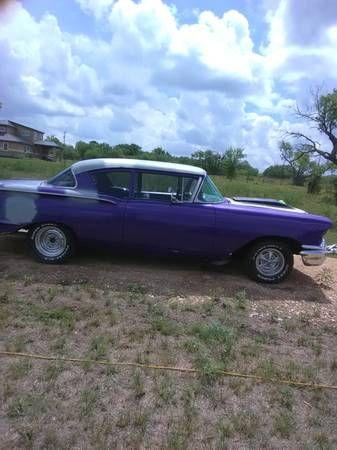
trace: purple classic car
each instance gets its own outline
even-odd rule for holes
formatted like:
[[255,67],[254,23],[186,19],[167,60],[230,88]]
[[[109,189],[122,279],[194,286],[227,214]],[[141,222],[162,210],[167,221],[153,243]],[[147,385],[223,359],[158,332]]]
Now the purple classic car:
[[83,243],[112,247],[127,247],[149,251],[195,255],[216,262],[226,261],[237,256],[242,258],[249,276],[258,281],[273,283],[283,280],[292,270],[294,254],[301,254],[305,265],[320,265],[325,258],[324,235],[333,223],[327,218],[311,214],[287,205],[281,201],[269,199],[237,198],[224,198],[203,169],[187,165],[126,159],[96,159],[77,162],[48,181],[18,180],[0,180],[0,233],[10,233],[23,229],[28,230],[28,238],[32,251],[39,260],[46,263],[61,263],[73,254],[76,245]]

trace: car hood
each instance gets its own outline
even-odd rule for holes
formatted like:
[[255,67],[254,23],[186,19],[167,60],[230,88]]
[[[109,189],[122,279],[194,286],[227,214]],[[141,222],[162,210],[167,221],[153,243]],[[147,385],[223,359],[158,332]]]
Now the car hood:
[[[280,206],[273,205],[273,206],[264,203],[260,203],[260,199],[252,199],[250,203],[246,197],[244,201],[235,200],[227,197],[223,203],[218,205],[220,209],[227,209],[229,205],[234,210],[245,215],[258,215],[286,220],[301,221],[310,221],[314,224],[318,225],[320,229],[327,230],[332,227],[332,222],[328,217],[312,214],[301,209],[297,208],[281,203]],[[259,200],[255,204],[254,200]]]

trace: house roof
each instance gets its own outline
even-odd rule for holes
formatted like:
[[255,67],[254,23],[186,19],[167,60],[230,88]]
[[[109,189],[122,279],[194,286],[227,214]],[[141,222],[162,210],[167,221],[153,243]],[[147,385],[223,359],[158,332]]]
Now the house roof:
[[34,142],[34,145],[38,145],[52,147],[59,148],[59,145],[52,141],[44,140],[39,140]]
[[0,141],[12,142],[16,142],[25,144],[29,144],[28,142],[24,140],[17,136],[11,134],[5,133],[4,135],[0,135]]
[[77,174],[93,170],[107,168],[122,168],[135,169],[158,170],[165,172],[176,172],[195,175],[205,175],[206,171],[198,167],[187,165],[172,163],[154,161],[130,159],[108,158],[103,158],[101,159],[93,159],[85,160],[74,163],[71,167],[74,174]]
[[16,122],[9,120],[2,120],[4,119],[0,120],[0,125],[13,126],[21,126],[30,129],[34,131],[36,131],[40,133],[44,133],[40,130],[38,130],[29,126]]

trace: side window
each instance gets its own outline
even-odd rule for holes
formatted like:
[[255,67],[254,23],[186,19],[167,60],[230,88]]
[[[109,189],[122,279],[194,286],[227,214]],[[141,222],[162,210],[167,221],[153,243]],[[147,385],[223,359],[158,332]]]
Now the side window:
[[207,176],[204,180],[198,195],[197,200],[198,202],[205,203],[219,203],[223,202],[223,198],[214,184],[211,179]]
[[72,188],[76,186],[76,182],[72,172],[70,169],[66,169],[68,170],[64,171],[57,175],[55,177],[48,181],[48,184],[55,185],[53,186],[67,187]]
[[192,198],[198,182],[198,177],[185,177],[177,175],[173,175],[156,173],[143,173],[139,173],[137,185],[135,194],[136,198],[165,201],[169,202],[173,196],[180,201],[190,201]]
[[130,172],[124,171],[98,171],[91,174],[99,194],[108,195],[120,198],[129,198],[131,176]]

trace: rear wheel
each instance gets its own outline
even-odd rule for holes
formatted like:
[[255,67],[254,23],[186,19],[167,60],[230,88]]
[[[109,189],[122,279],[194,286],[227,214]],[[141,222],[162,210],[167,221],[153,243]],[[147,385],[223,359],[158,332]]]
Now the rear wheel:
[[30,246],[36,258],[43,263],[55,264],[61,263],[68,259],[74,252],[74,241],[72,233],[67,229],[61,225],[50,223],[41,224],[30,230],[28,238],[29,240]]
[[249,248],[246,254],[246,269],[249,276],[256,281],[267,283],[277,283],[282,281],[291,273],[293,266],[293,254],[291,249],[288,244],[281,241],[271,240],[255,243]]

